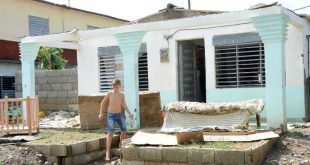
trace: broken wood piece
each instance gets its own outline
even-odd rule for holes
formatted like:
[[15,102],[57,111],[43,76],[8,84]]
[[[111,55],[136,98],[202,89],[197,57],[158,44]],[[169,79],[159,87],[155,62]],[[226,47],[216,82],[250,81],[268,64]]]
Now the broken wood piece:
[[176,137],[178,144],[183,143],[192,142],[196,143],[203,142],[204,140],[203,132],[184,132],[182,133],[178,133],[177,132]]

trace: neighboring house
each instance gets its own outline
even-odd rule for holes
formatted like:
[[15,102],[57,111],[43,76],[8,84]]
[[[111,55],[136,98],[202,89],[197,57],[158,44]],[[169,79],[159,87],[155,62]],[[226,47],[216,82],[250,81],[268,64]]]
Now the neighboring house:
[[[19,51],[19,43],[21,39],[26,36],[35,36],[60,33],[71,31],[77,27],[81,30],[88,30],[122,25],[128,21],[106,15],[69,7],[65,5],[60,5],[41,0],[0,0],[0,14],[1,12],[0,20],[1,24],[0,31],[0,98],[3,98],[5,94],[12,98],[15,94],[14,79],[16,71],[20,70]],[[70,49],[64,49],[64,58],[68,60],[68,67],[73,67],[77,65],[76,50]]]
[[[78,92],[79,96],[90,96],[106,92],[109,88],[111,79],[118,77],[124,79],[124,90],[129,109],[135,114],[137,121],[136,127],[139,127],[139,99],[138,95],[141,76],[147,77],[147,90],[160,92],[162,106],[170,102],[177,101],[227,102],[254,99],[264,99],[265,107],[261,117],[266,117],[268,127],[278,127],[282,124],[286,124],[287,118],[297,120],[310,120],[309,107],[309,45],[310,25],[309,16],[301,16],[281,6],[262,6],[264,7],[241,11],[212,13],[207,15],[161,21],[150,19],[144,23],[134,23],[130,25],[76,33],[81,38],[87,38],[87,40],[75,39],[78,43]],[[36,50],[37,45],[56,40],[54,40],[55,35],[50,35],[37,38],[27,37],[22,40],[22,48]],[[139,57],[145,54],[147,72],[143,74],[139,72]],[[24,96],[31,95],[33,81],[23,82],[25,91]],[[74,35],[66,33],[56,41],[64,41]],[[32,53],[22,52],[22,56],[30,57]],[[32,76],[32,72],[26,70],[22,73]],[[31,41],[38,42],[32,45],[27,43]],[[22,64],[28,66],[27,60]],[[168,9],[164,12],[172,12]],[[142,47],[146,47],[145,52]]]

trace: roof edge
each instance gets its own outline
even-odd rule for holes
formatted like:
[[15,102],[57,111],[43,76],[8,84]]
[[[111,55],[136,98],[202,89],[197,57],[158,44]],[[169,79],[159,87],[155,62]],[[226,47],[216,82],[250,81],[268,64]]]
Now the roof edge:
[[91,14],[101,16],[108,17],[108,18],[117,20],[126,22],[130,22],[129,20],[125,20],[125,19],[118,18],[111,16],[99,13],[86,10],[76,8],[67,6],[68,5],[63,5],[51,2],[50,2],[43,0],[31,0],[39,3],[43,3],[49,5],[58,7],[62,8],[69,9],[77,11]]

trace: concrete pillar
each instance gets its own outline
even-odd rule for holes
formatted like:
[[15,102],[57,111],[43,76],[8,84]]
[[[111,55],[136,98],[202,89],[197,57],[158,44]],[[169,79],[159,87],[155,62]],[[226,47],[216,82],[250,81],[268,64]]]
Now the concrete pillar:
[[35,67],[34,62],[37,56],[39,48],[39,44],[37,43],[20,43],[20,58],[22,65],[22,88],[23,98],[24,98],[28,97],[26,96],[35,97]]
[[265,72],[266,76],[265,99],[265,106],[267,121],[267,127],[272,128],[277,128],[282,127],[286,130],[287,119],[286,104],[286,93],[285,62],[285,44],[287,35],[288,19],[286,15],[280,14],[271,15],[250,18],[259,34],[264,44],[265,52]]
[[123,85],[124,85],[125,98],[129,109],[134,116],[135,122],[133,125],[127,119],[127,125],[131,129],[139,129],[140,127],[140,122],[139,99],[139,92],[138,69],[138,52],[141,45],[142,39],[144,36],[145,32],[140,31],[138,32],[131,32],[114,34],[117,40],[123,56],[124,81]]

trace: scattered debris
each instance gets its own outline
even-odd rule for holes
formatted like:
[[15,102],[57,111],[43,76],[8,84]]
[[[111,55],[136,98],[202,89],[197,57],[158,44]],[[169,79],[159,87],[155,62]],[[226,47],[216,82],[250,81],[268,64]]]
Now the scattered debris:
[[40,153],[36,151],[36,150],[29,147],[24,147],[17,145],[0,145],[0,164],[19,164],[28,165],[39,164],[43,164],[45,163],[44,156]]
[[60,112],[55,112],[51,113],[48,117],[41,119],[40,124],[40,128],[79,128],[80,126],[80,118],[79,116],[71,117],[69,113],[65,111],[58,111]]
[[278,141],[267,155],[265,159],[265,163],[263,164],[272,164],[269,162],[273,162],[273,164],[297,164],[310,165],[310,128],[308,127],[310,124],[309,122],[307,123],[296,123],[294,128],[285,133],[282,134]]

